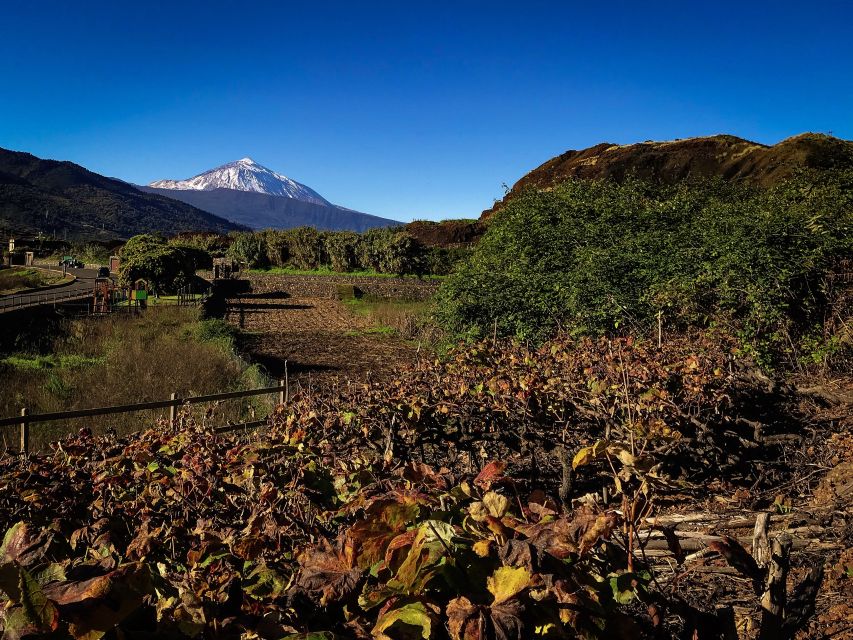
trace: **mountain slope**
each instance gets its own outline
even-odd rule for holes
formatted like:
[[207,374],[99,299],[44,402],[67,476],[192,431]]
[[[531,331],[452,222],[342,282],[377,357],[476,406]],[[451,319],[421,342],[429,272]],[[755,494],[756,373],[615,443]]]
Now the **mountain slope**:
[[40,159],[28,153],[0,149],[0,229],[19,234],[41,233],[76,240],[110,240],[147,232],[178,233],[183,231],[208,230],[222,233],[241,228],[236,224],[183,203],[154,194],[144,193],[125,182],[99,175],[71,162]]
[[[802,168],[821,170],[853,166],[853,143],[826,135],[806,133],[782,141],[771,147],[728,135],[692,138],[663,142],[648,142],[625,145],[604,143],[582,150],[570,150],[544,163],[520,179],[503,200],[510,199],[526,187],[546,188],[571,178],[623,180],[629,176],[669,184],[692,178],[722,177],[727,180],[746,181],[768,188]],[[501,201],[482,213],[485,218],[503,205]]]
[[150,187],[162,189],[191,190],[207,191],[217,189],[230,189],[286,197],[322,205],[332,205],[312,189],[285,176],[260,165],[248,157],[210,170],[185,180],[161,180],[150,183]]
[[255,229],[284,229],[302,226],[311,226],[323,230],[348,230],[360,232],[377,227],[398,226],[399,222],[331,205],[323,205],[293,198],[232,189],[191,190],[163,189],[139,186],[140,190],[174,199]]
[[339,230],[364,231],[371,228],[400,225],[396,221],[366,214],[332,204],[312,189],[258,164],[249,157],[210,170],[185,180],[159,180],[139,189],[172,198],[255,229],[273,228],[280,229],[309,226],[325,230]]

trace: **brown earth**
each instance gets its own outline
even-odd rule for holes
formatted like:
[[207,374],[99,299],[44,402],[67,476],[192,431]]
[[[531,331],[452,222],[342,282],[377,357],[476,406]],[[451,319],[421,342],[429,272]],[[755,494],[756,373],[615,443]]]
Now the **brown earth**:
[[342,302],[333,299],[314,297],[284,297],[280,294],[271,293],[230,300],[226,319],[246,331],[242,346],[253,362],[262,365],[274,378],[283,378],[286,366],[289,379],[304,384],[315,381],[350,380],[354,382],[392,377],[395,367],[416,361],[418,349],[393,335],[378,334],[369,319],[355,315]]
[[445,220],[440,222],[428,221],[414,221],[405,225],[405,231],[414,237],[426,247],[442,247],[447,248],[468,246],[477,242],[485,232],[486,226],[479,221],[465,220]]
[[649,181],[670,184],[692,178],[722,177],[727,180],[747,182],[768,188],[803,168],[822,170],[853,167],[853,142],[821,134],[805,133],[769,146],[728,135],[690,138],[663,142],[647,142],[625,145],[604,143],[582,150],[571,150],[549,160],[520,179],[503,200],[483,212],[481,219],[485,219],[527,187],[545,189],[571,178],[623,180],[630,176]]

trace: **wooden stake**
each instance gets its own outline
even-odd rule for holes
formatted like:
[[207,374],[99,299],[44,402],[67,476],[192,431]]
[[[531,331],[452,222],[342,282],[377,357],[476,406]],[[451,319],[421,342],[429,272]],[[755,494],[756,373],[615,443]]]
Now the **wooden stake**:
[[22,418],[20,425],[20,451],[22,455],[27,455],[29,451],[29,423],[26,419],[28,412],[28,408],[22,408],[20,414]]
[[[170,424],[173,428],[175,425],[177,410],[177,403],[172,403],[169,408],[169,417]],[[170,400],[175,401],[177,398],[177,392],[172,392],[170,396]]]
[[660,349],[662,346],[662,310],[659,310],[657,315],[658,327],[658,348]]

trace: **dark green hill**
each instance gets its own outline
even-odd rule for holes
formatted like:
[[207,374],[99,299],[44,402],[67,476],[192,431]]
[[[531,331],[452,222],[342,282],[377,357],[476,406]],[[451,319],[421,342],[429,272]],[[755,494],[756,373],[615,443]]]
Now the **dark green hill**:
[[853,142],[821,134],[805,133],[768,146],[729,135],[690,138],[664,142],[647,142],[625,145],[604,143],[579,151],[571,150],[549,160],[524,176],[516,183],[504,199],[482,214],[486,218],[527,187],[546,189],[572,178],[614,180],[619,182],[630,176],[647,181],[671,185],[686,179],[717,177],[771,187],[803,168],[823,170],[853,167]]
[[129,237],[136,234],[157,232],[171,234],[187,231],[214,231],[223,233],[243,227],[189,205],[154,194],[144,193],[125,182],[99,175],[71,162],[40,159],[28,153],[0,149],[0,232],[22,234],[41,233],[71,240],[106,240]]

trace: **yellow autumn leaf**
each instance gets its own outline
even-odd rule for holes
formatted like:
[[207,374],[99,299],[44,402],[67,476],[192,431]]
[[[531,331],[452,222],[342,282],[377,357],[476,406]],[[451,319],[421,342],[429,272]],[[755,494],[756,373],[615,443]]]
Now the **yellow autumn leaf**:
[[531,575],[525,567],[500,567],[487,580],[487,587],[490,593],[494,596],[495,600],[493,606],[503,603],[515,596],[528,586],[530,582]]

